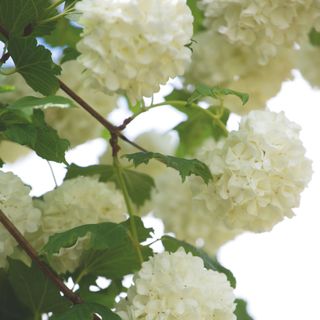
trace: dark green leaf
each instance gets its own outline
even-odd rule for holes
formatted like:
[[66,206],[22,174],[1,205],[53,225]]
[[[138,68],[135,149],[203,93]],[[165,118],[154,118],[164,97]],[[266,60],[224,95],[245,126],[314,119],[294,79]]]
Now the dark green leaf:
[[168,167],[170,167],[178,171],[183,181],[185,181],[186,177],[193,174],[199,176],[207,183],[208,183],[211,178],[212,180],[212,176],[209,169],[205,164],[198,160],[194,159],[188,160],[190,159],[185,159],[176,157],[163,155],[159,153],[149,152],[139,152],[134,154],[124,155],[128,160],[133,162],[135,166],[137,166],[143,163],[147,164],[151,159],[155,159],[163,163]]
[[55,253],[58,253],[61,248],[65,248],[72,247],[77,241],[77,239],[85,236],[90,233],[90,242],[89,247],[93,249],[100,250],[120,246],[125,243],[128,239],[127,229],[121,224],[118,224],[106,222],[106,223],[97,224],[83,225],[61,233],[58,233],[50,237],[49,240],[42,250],[44,252],[50,257]]
[[61,57],[60,63],[62,64],[68,61],[72,60],[76,60],[77,58],[80,54],[76,49],[69,47],[68,47],[64,49],[62,59]]
[[203,12],[199,9],[198,4],[198,0],[187,0],[187,3],[192,12],[192,14],[194,18],[193,27],[194,31],[193,33],[195,34],[199,32],[200,31],[204,30],[203,23],[204,16]]
[[73,102],[69,99],[64,97],[58,96],[49,96],[42,98],[28,96],[23,98],[16,101],[12,104],[7,107],[8,110],[16,111],[26,117],[30,121],[32,118],[34,108],[39,109],[44,109],[52,107],[67,108],[75,106]]
[[207,253],[202,250],[195,247],[188,243],[166,235],[161,238],[161,240],[166,251],[173,252],[177,251],[180,247],[184,248],[186,252],[191,252],[195,256],[202,258],[204,262],[204,266],[208,269],[214,270],[225,274],[232,287],[235,288],[236,286],[236,280],[231,271],[224,267],[214,258],[210,258]]
[[0,93],[2,93],[11,92],[15,90],[15,87],[10,85],[1,85],[0,88]]
[[[196,108],[181,108],[180,112],[181,111],[188,115],[188,119],[180,124],[174,128],[178,132],[179,136],[179,145],[177,151],[177,155],[181,157],[186,156],[186,155],[190,156],[194,155],[197,149],[201,146],[204,141],[210,137],[212,137],[216,140],[218,140],[225,135],[224,131],[217,125],[209,115]],[[229,117],[229,112],[227,109],[223,109],[222,112],[221,120],[225,125]],[[211,107],[208,110],[214,114],[217,112],[217,108]]]
[[99,315],[102,319],[103,320],[121,320],[121,318],[116,314],[109,309],[101,305],[94,303],[84,303],[82,304],[74,305],[70,310],[60,315],[54,316],[53,315],[52,320],[88,320],[92,319],[94,314]]
[[22,261],[10,260],[9,263],[9,270],[8,277],[14,291],[17,296],[26,308],[27,307],[31,311],[33,315],[41,315],[42,313],[53,312],[61,312],[67,309],[70,304],[67,299],[63,298],[60,294],[58,289],[54,286],[49,278],[45,276],[37,266],[33,264],[31,268],[27,267]]
[[2,159],[0,157],[0,169],[4,164],[4,163]]
[[249,95],[245,93],[235,91],[230,89],[217,87],[209,87],[205,85],[202,84],[197,86],[195,91],[188,100],[188,103],[192,103],[200,100],[203,98],[208,97],[212,97],[216,99],[220,99],[227,95],[234,95],[240,98],[244,106],[248,102],[249,98]]
[[60,68],[52,62],[51,52],[41,45],[37,45],[37,41],[32,38],[17,38],[11,37],[9,41],[8,48],[17,70],[23,77],[27,83],[33,90],[37,91],[46,96],[49,95],[54,95],[59,88],[59,83],[56,75],[60,74]]
[[[128,190],[129,195],[134,204],[138,207],[142,206],[145,202],[145,201],[150,199],[151,197],[152,188],[155,186],[154,181],[151,177],[145,174],[126,169],[123,169],[122,171]],[[114,182],[119,190],[120,188],[118,182],[116,173],[114,167],[110,165],[96,165],[85,167],[80,167],[74,164],[72,164],[68,169],[65,179],[70,179],[74,178],[78,176],[86,176],[99,175],[100,181],[105,182]]]
[[63,162],[65,163],[65,153],[69,146],[69,141],[60,138],[55,130],[47,125],[44,120],[44,115],[42,111],[35,109],[32,118],[32,124],[25,123],[13,125],[9,126],[4,132],[4,135],[7,139],[22,145],[26,145],[32,149],[41,157],[45,159],[50,161]]
[[118,279],[112,280],[110,284],[107,288],[96,291],[90,291],[90,286],[94,285],[94,286],[98,287],[96,282],[97,276],[89,276],[83,277],[79,283],[80,289],[75,293],[78,293],[84,301],[88,302],[97,303],[101,305],[105,306],[109,308],[113,308],[115,304],[115,299],[121,292],[125,292],[126,288],[122,284],[122,279]]
[[0,16],[1,25],[8,31],[10,32],[10,36],[15,35],[20,36],[33,34],[39,36],[45,34],[52,29],[52,23],[46,23],[39,26],[39,22],[46,19],[50,18],[56,14],[56,10],[48,10],[48,8],[51,4],[51,0],[1,0],[0,5],[1,5]]
[[320,32],[317,32],[314,28],[310,31],[309,36],[310,43],[314,46],[320,46]]
[[236,299],[236,307],[235,314],[237,318],[237,320],[253,320],[253,319],[249,314],[247,310],[247,302],[241,299]]
[[58,20],[58,21],[55,27],[55,28],[51,34],[45,37],[45,40],[50,46],[55,47],[67,46],[72,48],[76,48],[75,47],[80,38],[81,29],[72,25],[68,19],[64,17],[63,17]]
[[[48,260],[62,248],[67,248],[72,246],[76,243],[77,239],[86,235],[90,234],[88,249],[84,254],[81,265],[79,267],[78,272],[82,274],[89,274],[97,276],[104,276],[110,279],[118,279],[127,274],[133,273],[139,269],[141,265],[137,251],[136,245],[132,239],[130,232],[130,224],[129,220],[120,224],[110,223],[105,223],[93,225],[85,225],[51,236],[48,242],[41,251],[48,255]],[[146,229],[143,224],[140,218],[134,217],[135,225],[140,243],[144,241],[150,236],[152,229]],[[152,254],[151,249],[140,245],[140,249],[145,260]]]
[[187,101],[189,98],[191,94],[191,93],[186,90],[182,89],[174,89],[170,94],[165,97],[166,102],[167,101],[174,100]]
[[142,206],[147,200],[151,199],[151,194],[152,190],[155,186],[153,178],[146,174],[137,172],[132,170],[124,169],[122,171],[129,195],[132,201],[138,208]]
[[31,311],[23,305],[16,295],[9,281],[6,273],[2,270],[0,270],[0,319],[7,320],[33,320],[34,318]]

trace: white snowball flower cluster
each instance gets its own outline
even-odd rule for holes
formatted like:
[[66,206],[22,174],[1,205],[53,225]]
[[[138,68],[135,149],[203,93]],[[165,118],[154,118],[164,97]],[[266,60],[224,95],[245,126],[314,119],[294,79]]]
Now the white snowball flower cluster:
[[[68,230],[86,224],[93,224],[105,222],[111,222],[118,223],[126,219],[126,211],[122,195],[115,187],[114,183],[103,183],[92,177],[80,177],[63,182],[61,186],[54,190],[47,193],[43,196],[43,201],[36,201],[36,205],[42,210],[41,231],[33,240],[36,247],[40,248],[47,242],[50,235]],[[73,272],[78,265],[80,258],[86,243],[85,239],[78,239],[78,243],[71,248],[62,249],[53,262],[53,267],[59,272],[63,273],[67,271]]]
[[128,296],[126,300],[122,300],[116,307],[118,315],[124,320],[138,319],[145,320],[169,320],[173,319],[180,320],[194,320],[196,319],[207,320],[217,319],[222,320],[236,320],[234,313],[235,307],[234,301],[235,297],[232,289],[225,275],[205,268],[202,259],[188,254],[181,248],[177,252],[173,253],[164,252],[156,255],[146,262],[142,263],[142,268],[134,277],[134,286],[130,287],[128,291]]
[[192,62],[186,75],[187,82],[192,84],[203,83],[209,86],[219,86],[229,88],[238,91],[248,93],[250,98],[247,104],[243,106],[238,98],[231,96],[225,96],[225,106],[233,112],[240,114],[245,114],[254,109],[264,109],[268,100],[276,95],[280,90],[283,82],[291,78],[291,71],[294,65],[293,60],[293,53],[288,49],[283,49],[279,50],[278,55],[270,60],[267,65],[262,66],[257,63],[256,53],[252,49],[248,47],[231,44],[221,35],[211,31],[207,31],[199,34],[195,37],[196,43],[193,45],[194,51]]
[[[11,173],[5,173],[0,170],[0,208],[23,235],[37,231],[40,225],[41,211],[33,206],[31,197],[29,196],[30,188],[24,185],[20,178]],[[0,224],[0,268],[6,267],[7,263],[6,258],[14,253],[15,249],[19,245],[4,227]]]
[[[100,123],[80,107],[70,108],[50,107],[45,112],[45,118],[48,124],[57,130],[60,136],[70,141],[72,147],[100,136],[103,129]],[[68,61],[62,65],[61,79],[69,86],[83,99],[93,107],[97,112],[106,117],[117,105],[117,98],[115,95],[111,96],[107,95],[92,88],[87,85],[86,76],[82,71],[83,67],[76,61]],[[57,93],[69,97],[60,91]]]
[[155,179],[156,189],[152,195],[152,202],[154,215],[162,220],[164,224],[166,232],[174,232],[177,238],[188,242],[196,246],[203,247],[211,254],[215,254],[220,247],[228,241],[233,239],[239,234],[238,230],[229,230],[214,213],[202,207],[203,202],[198,202],[192,199],[193,195],[192,189],[196,186],[202,186],[197,179],[187,180],[182,184],[181,178],[175,170],[168,169]]
[[320,48],[317,46],[313,46],[308,43],[303,43],[300,49],[296,53],[296,58],[295,60],[296,66],[299,70],[304,78],[309,82],[312,87],[320,88],[320,76],[318,67],[320,64]]
[[295,42],[299,42],[304,39],[312,27],[320,28],[320,4],[319,0],[288,0],[290,1],[276,0],[271,1],[263,0],[256,1],[250,0],[230,0],[226,1],[206,0],[200,0],[200,5],[205,14],[205,24],[212,29],[225,35],[231,43],[245,45],[250,47],[260,55],[259,63],[264,64],[272,57],[276,55],[279,47],[292,47]]
[[201,160],[208,164],[215,180],[209,183],[208,187],[204,185],[192,196],[199,202],[204,201],[203,206],[207,207],[209,211],[215,212],[226,225],[232,229],[240,229],[258,232],[271,230],[273,226],[285,218],[294,216],[292,209],[299,205],[300,194],[307,185],[312,175],[311,162],[305,156],[305,150],[299,137],[300,127],[287,119],[283,113],[276,113],[268,111],[253,111],[242,119],[239,130],[230,133],[222,149],[218,150],[208,150],[202,154]]
[[133,101],[140,99],[144,96],[150,97],[160,89],[160,84],[164,84],[172,77],[183,74],[191,56],[191,50],[185,46],[191,42],[193,27],[193,17],[185,0],[83,0],[77,3],[76,8],[81,14],[79,22],[84,28],[82,38],[76,47],[81,53],[79,60],[86,68],[95,86],[99,86],[108,92],[114,92],[125,93]]

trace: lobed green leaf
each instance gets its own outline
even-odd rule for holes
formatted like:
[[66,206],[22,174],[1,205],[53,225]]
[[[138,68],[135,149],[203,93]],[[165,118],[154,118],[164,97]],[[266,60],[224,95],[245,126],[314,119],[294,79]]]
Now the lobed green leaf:
[[237,320],[253,320],[253,318],[249,314],[247,308],[247,302],[242,299],[236,299],[236,307],[235,314],[237,318]]
[[210,87],[202,84],[197,86],[194,92],[188,100],[188,103],[192,103],[200,100],[203,98],[208,97],[212,97],[216,99],[219,99],[227,95],[233,95],[238,97],[241,99],[243,106],[247,103],[249,99],[249,95],[245,93],[240,92],[225,88],[215,87]]
[[8,50],[15,64],[16,69],[23,77],[29,86],[34,90],[46,96],[50,95],[54,95],[59,88],[59,83],[56,75],[60,74],[60,67],[54,64],[51,57],[51,52],[41,45],[37,45],[36,39],[30,38],[10,37],[8,44]]
[[9,265],[8,278],[13,289],[16,295],[21,302],[32,314],[37,319],[42,313],[55,312],[61,312],[66,310],[71,305],[66,299],[61,296],[58,289],[53,284],[50,279],[46,277],[38,267],[33,263],[30,268],[20,261],[9,259]]
[[206,164],[196,159],[185,159],[171,156],[167,156],[159,153],[149,152],[139,152],[137,153],[125,155],[128,160],[133,162],[136,167],[142,163],[147,164],[151,159],[155,159],[163,163],[168,167],[172,168],[178,171],[181,177],[183,182],[185,181],[186,177],[193,174],[200,177],[207,183],[213,178],[210,171]]

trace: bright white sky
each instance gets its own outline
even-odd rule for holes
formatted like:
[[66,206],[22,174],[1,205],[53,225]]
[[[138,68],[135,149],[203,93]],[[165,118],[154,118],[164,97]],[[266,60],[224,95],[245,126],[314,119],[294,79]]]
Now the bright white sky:
[[[236,293],[249,301],[252,314],[256,320],[320,320],[319,300],[320,296],[320,205],[317,201],[320,195],[320,153],[319,149],[320,127],[320,91],[316,92],[296,73],[296,80],[284,84],[283,89],[277,97],[270,101],[269,106],[273,111],[284,111],[289,119],[301,124],[302,130],[301,136],[307,150],[308,157],[312,159],[314,172],[313,179],[308,188],[303,194],[300,208],[295,210],[296,218],[282,222],[269,233],[259,234],[245,234],[221,248],[220,256],[222,263],[233,271],[238,283]],[[33,186],[33,195],[39,195],[55,187],[47,162],[33,155],[13,165],[6,166],[6,170],[14,171],[27,183]],[[154,128],[163,131],[174,126],[181,120],[181,116],[169,108],[153,110],[137,119],[127,130],[128,136],[135,136],[141,131]],[[96,163],[98,155],[102,153],[106,145],[102,140],[98,139],[69,152],[68,157],[68,162],[75,162],[80,165],[87,165]],[[53,163],[54,172],[59,182],[63,180],[64,172],[61,166]],[[237,128],[239,117],[233,117],[230,122],[230,128]],[[120,116],[112,117],[115,121],[125,116],[124,110]]]

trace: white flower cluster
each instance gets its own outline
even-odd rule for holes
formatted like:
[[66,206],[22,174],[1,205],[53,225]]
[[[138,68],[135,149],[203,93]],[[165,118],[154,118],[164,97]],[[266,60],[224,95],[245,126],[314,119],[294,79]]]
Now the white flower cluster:
[[193,187],[203,185],[195,179],[189,180],[188,178],[183,184],[181,178],[175,170],[168,169],[155,179],[156,187],[152,195],[152,203],[154,215],[162,220],[164,224],[166,232],[174,232],[177,238],[188,242],[199,247],[203,247],[211,254],[215,254],[220,247],[228,241],[233,239],[239,234],[239,230],[230,230],[217,218],[213,212],[210,212],[205,208],[200,207],[204,203],[193,200]]
[[140,99],[144,96],[149,97],[160,89],[160,84],[164,84],[172,77],[183,74],[191,56],[191,50],[185,46],[190,43],[193,29],[193,17],[185,0],[123,0],[119,1],[111,0],[83,0],[77,3],[76,8],[81,14],[79,22],[84,28],[82,38],[76,47],[81,53],[79,61],[88,69],[88,73],[92,79],[93,85],[109,92],[125,93],[133,101]]
[[229,88],[241,92],[248,93],[250,98],[247,104],[243,106],[238,98],[231,96],[225,97],[225,106],[233,112],[240,114],[244,114],[254,109],[261,109],[265,108],[266,102],[280,91],[282,83],[290,78],[293,67],[293,53],[288,49],[283,49],[279,50],[278,55],[270,60],[267,65],[262,66],[257,63],[257,54],[249,47],[236,45],[230,43],[220,34],[210,31],[205,31],[197,35],[193,45],[194,53],[192,58],[192,62],[186,75],[187,82],[192,84],[203,83],[209,86],[219,86]]
[[[48,124],[57,130],[60,136],[70,141],[72,147],[100,136],[103,129],[102,125],[84,110],[80,107],[70,108],[50,107],[45,112],[45,118]],[[97,112],[106,117],[117,105],[117,97],[107,95],[92,88],[87,85],[86,76],[82,71],[83,67],[76,61],[68,61],[62,65],[61,79],[77,93],[82,98],[94,108]],[[60,92],[58,93],[68,97],[65,93]]]
[[303,43],[300,49],[296,53],[296,58],[295,60],[296,66],[299,70],[304,78],[309,82],[312,87],[320,88],[320,74],[318,68],[320,64],[320,48],[317,46],[313,46],[308,43]]
[[268,111],[253,111],[243,118],[238,131],[231,132],[226,140],[222,149],[208,149],[199,159],[208,164],[215,180],[206,186],[199,187],[193,196],[198,202],[203,201],[203,207],[207,207],[210,212],[214,212],[229,228],[261,232],[271,230],[273,226],[285,218],[294,216],[292,209],[299,205],[300,194],[307,185],[311,177],[312,172],[311,163],[305,156],[305,150],[299,137],[300,127],[287,119],[283,113],[276,113]]
[[269,59],[277,54],[279,47],[292,47],[295,42],[299,42],[305,38],[312,27],[320,28],[320,0],[288,0],[290,1],[276,0],[271,1],[265,0],[254,1],[252,0],[230,0],[226,1],[206,0],[200,0],[200,7],[204,10],[205,16],[205,24],[213,30],[218,31],[226,36],[231,43],[239,44],[248,46],[259,54],[259,63],[265,64]]
[[[126,216],[126,211],[122,195],[115,187],[114,183],[103,183],[92,177],[80,177],[63,182],[61,186],[54,190],[47,193],[43,196],[43,200],[34,202],[41,210],[43,214],[42,218],[40,231],[34,239],[34,245],[39,249],[47,242],[50,235],[68,230],[86,224],[93,224],[105,222],[113,222],[118,223],[125,220]],[[82,250],[86,243],[85,239],[78,239],[78,243],[71,248],[62,249],[56,257],[53,263],[53,267],[59,272],[63,273],[67,271],[72,272],[77,267],[83,251]]]
[[223,320],[236,320],[234,313],[235,307],[234,301],[235,297],[232,289],[224,274],[219,273],[215,271],[205,269],[202,259],[188,254],[181,248],[176,252],[171,254],[167,252],[156,255],[148,261],[143,263],[142,268],[134,277],[134,286],[129,288],[127,300],[123,300],[116,306],[117,312],[123,320],[139,319],[144,320],[169,320],[173,319],[180,320],[193,320],[197,319],[206,320],[216,319]]
[[[23,235],[37,231],[40,224],[41,214],[40,210],[33,207],[32,200],[30,196],[29,197],[30,188],[24,185],[20,178],[11,173],[5,173],[0,170],[0,208]],[[15,248],[19,245],[4,227],[0,224],[0,268],[6,267],[7,263],[6,258],[14,254]]]

